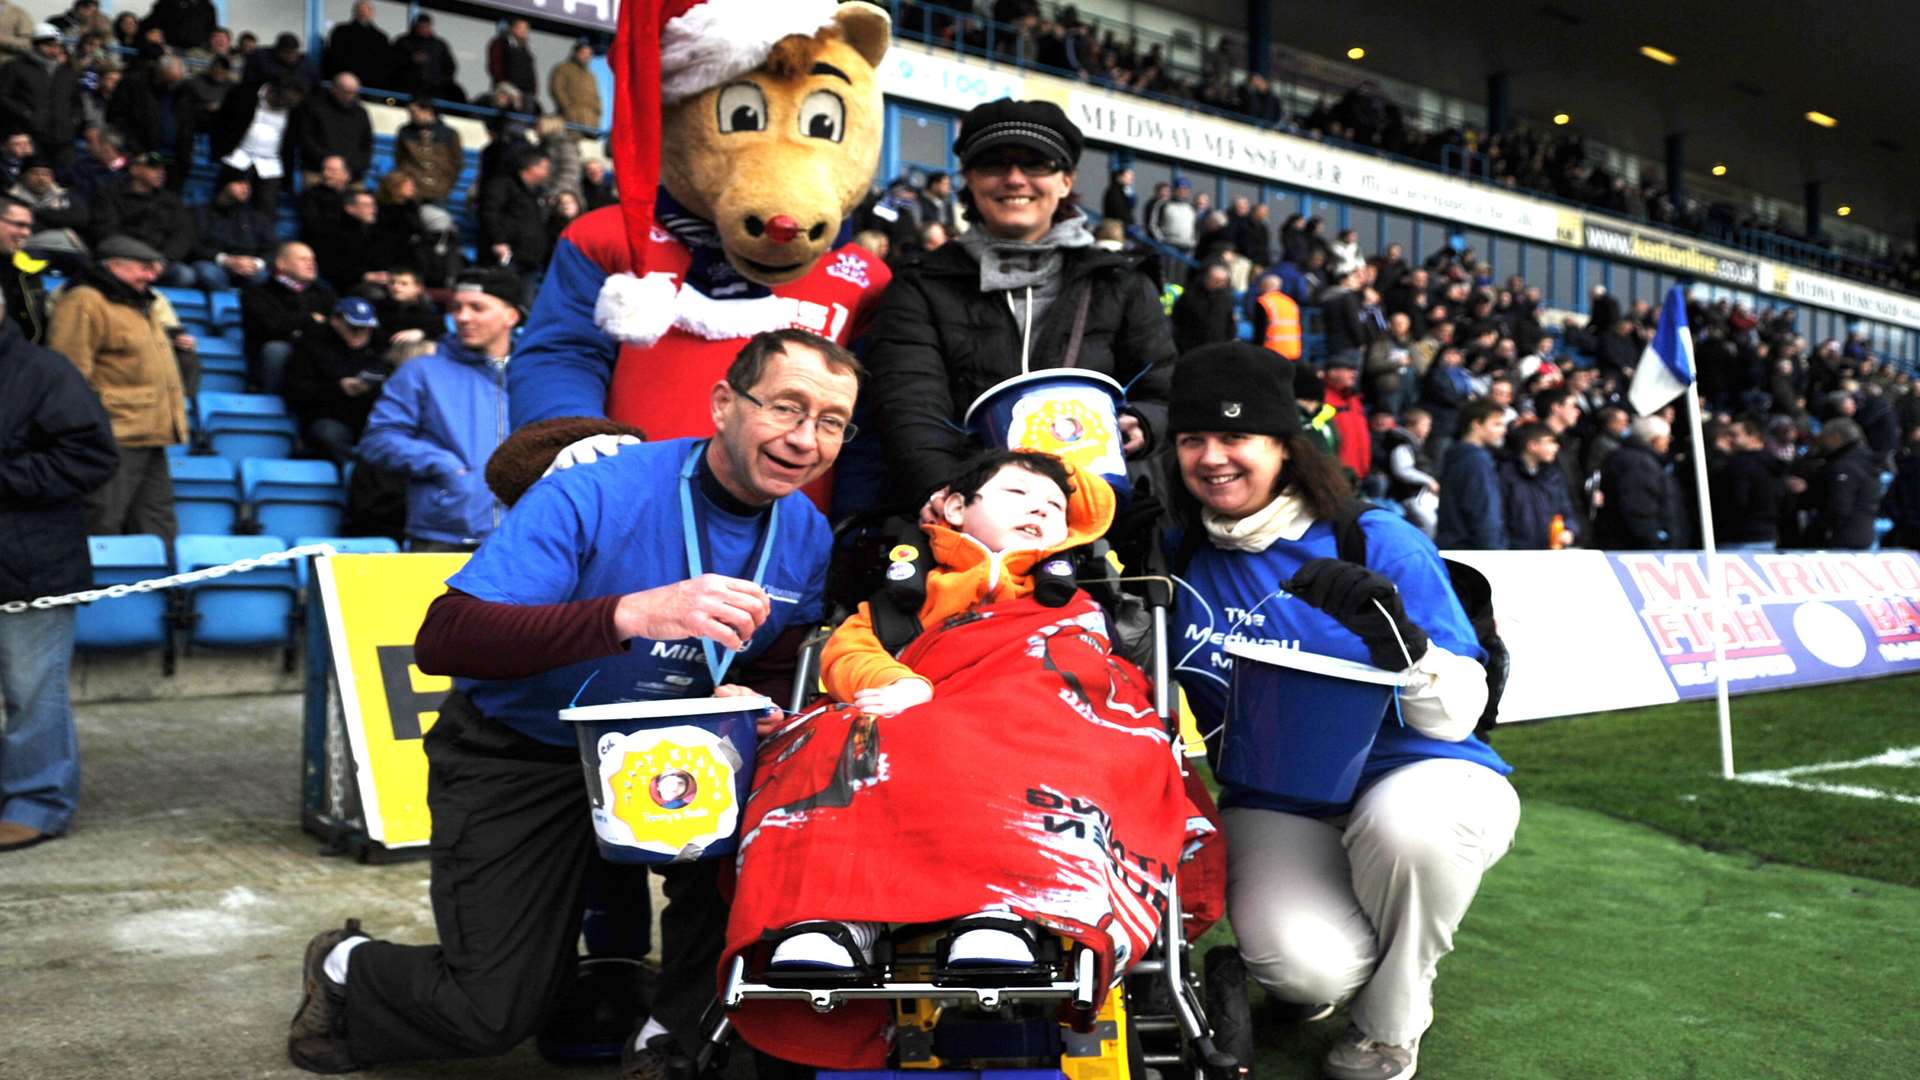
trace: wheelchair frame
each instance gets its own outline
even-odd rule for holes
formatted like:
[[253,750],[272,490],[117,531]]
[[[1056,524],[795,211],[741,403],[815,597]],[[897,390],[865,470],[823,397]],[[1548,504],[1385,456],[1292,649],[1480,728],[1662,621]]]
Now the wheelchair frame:
[[[1120,1006],[1101,1011],[1121,1017],[1126,1030],[1106,1033],[1119,1036],[1120,1068],[1100,1073],[1115,1080],[1146,1080],[1144,1070],[1185,1070],[1195,1080],[1247,1080],[1250,1066],[1217,1049],[1206,1017],[1200,975],[1186,935],[1177,875],[1169,881],[1166,913],[1154,944],[1120,979],[1113,992],[1124,996]],[[853,1000],[894,1000],[898,1018],[907,1002],[935,1002],[934,1011],[953,1005],[970,1006],[991,1016],[1013,1003],[1055,1001],[1086,1011],[1098,996],[1096,955],[1082,946],[1074,945],[1061,969],[1043,983],[1017,981],[989,984],[968,978],[964,984],[942,977],[861,985],[840,974],[809,981],[804,975],[785,974],[776,981],[749,979],[745,955],[735,957],[716,1005],[727,1011],[754,1000],[804,1000],[821,1013]],[[1150,617],[1150,676],[1154,709],[1173,738],[1171,753],[1181,755],[1178,722],[1172,690],[1168,613],[1172,602],[1172,581],[1160,566],[1150,566],[1143,592]],[[820,654],[830,630],[822,629],[809,636],[799,658],[790,710],[798,713],[817,690]],[[696,1074],[704,1074],[731,1037],[731,1023],[719,1010],[696,1057]],[[1118,581],[1101,540],[1087,550],[1079,565],[1101,568],[1097,588],[1118,592]],[[1100,1041],[1097,1023],[1093,1039],[1084,1032],[1063,1034],[1069,1053],[1060,1066],[1114,1040]],[[835,625],[852,610],[844,603],[837,605]],[[1155,1012],[1145,1008],[1149,1003],[1167,1006]],[[915,1065],[901,1058],[898,1067],[912,1069]],[[932,959],[910,954],[909,961]]]

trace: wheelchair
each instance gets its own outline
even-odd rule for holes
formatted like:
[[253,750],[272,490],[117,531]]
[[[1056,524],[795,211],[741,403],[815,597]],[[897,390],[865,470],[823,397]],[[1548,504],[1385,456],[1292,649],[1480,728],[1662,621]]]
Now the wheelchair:
[[[1037,930],[1036,965],[993,970],[947,964],[952,924],[898,926],[879,937],[869,962],[854,971],[767,971],[768,947],[751,949],[731,961],[695,1060],[695,1075],[705,1075],[724,1055],[732,1033],[726,1013],[752,1001],[802,1001],[824,1014],[851,1002],[885,1001],[890,1006],[887,1068],[878,1071],[819,1070],[817,1080],[897,1080],[908,1072],[977,1074],[985,1080],[1062,1080],[1247,1080],[1251,1065],[1218,1047],[1203,1001],[1208,995],[1185,926],[1175,874],[1156,940],[1101,999],[1096,954],[1068,938]],[[1172,753],[1181,754],[1176,701],[1171,689],[1168,622],[1173,587],[1163,568],[1151,565],[1124,590],[1105,540],[1069,554],[1075,579],[1108,613],[1115,649],[1144,667],[1151,677],[1154,709],[1173,735]],[[879,592],[883,552],[919,533],[909,522],[868,517],[845,522],[835,532],[835,553],[827,588],[833,626]],[[804,645],[790,705],[796,712],[817,692],[819,656],[828,632],[821,628]],[[876,629],[883,623],[875,603]],[[1120,623],[1130,627],[1123,643]]]

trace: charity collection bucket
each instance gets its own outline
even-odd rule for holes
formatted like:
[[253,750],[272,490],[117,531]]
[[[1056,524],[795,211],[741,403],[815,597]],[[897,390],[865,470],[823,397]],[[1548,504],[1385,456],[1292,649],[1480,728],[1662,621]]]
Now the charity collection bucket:
[[1029,372],[1001,381],[978,396],[968,407],[963,424],[989,447],[1043,451],[1105,479],[1124,503],[1130,493],[1119,425],[1119,408],[1124,399],[1123,387],[1109,376],[1088,370],[1062,368]]
[[599,851],[608,861],[624,863],[669,863],[728,856],[735,853],[739,820],[749,792],[756,741],[755,722],[773,705],[769,699],[758,695],[626,702],[562,709],[558,718],[574,725],[589,794],[590,809]]
[[1234,658],[1218,777],[1225,783],[1302,801],[1341,803],[1352,798],[1366,760],[1402,676],[1367,664],[1263,643],[1229,641],[1223,649]]

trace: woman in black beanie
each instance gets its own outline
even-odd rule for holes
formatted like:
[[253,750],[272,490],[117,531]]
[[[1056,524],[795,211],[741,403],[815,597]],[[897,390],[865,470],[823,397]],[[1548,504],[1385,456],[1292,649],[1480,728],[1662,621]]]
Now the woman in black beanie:
[[[1352,486],[1322,442],[1305,431],[1294,399],[1294,366],[1268,350],[1237,341],[1194,350],[1174,365],[1169,422],[1181,479],[1184,526],[1173,561],[1183,583],[1176,606],[1178,640],[1190,643],[1174,671],[1205,731],[1217,733],[1225,722],[1244,726],[1235,741],[1277,726],[1277,716],[1226,714],[1234,658],[1227,641],[1301,650],[1397,672],[1399,705],[1375,716],[1313,716],[1314,723],[1378,726],[1351,793],[1270,791],[1227,780],[1220,799],[1229,853],[1228,908],[1239,951],[1209,955],[1209,963],[1240,964],[1273,995],[1315,1020],[1348,1003],[1351,1025],[1328,1053],[1324,1075],[1335,1080],[1391,1080],[1413,1076],[1421,1036],[1432,1022],[1431,983],[1484,873],[1510,847],[1520,812],[1506,763],[1473,732],[1488,699],[1484,656],[1434,545],[1416,528],[1391,512],[1354,515]],[[1365,538],[1365,565],[1339,560],[1334,522],[1356,525]],[[1223,1048],[1249,1061],[1251,1034],[1241,1030]]]

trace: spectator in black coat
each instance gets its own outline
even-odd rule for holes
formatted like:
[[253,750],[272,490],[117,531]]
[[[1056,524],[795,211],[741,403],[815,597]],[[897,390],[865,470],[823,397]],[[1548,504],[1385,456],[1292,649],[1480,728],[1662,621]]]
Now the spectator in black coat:
[[1204,345],[1232,340],[1236,336],[1230,273],[1224,264],[1210,263],[1201,276],[1186,289],[1175,303],[1171,314],[1175,347],[1181,355]]
[[1637,335],[1632,320],[1620,319],[1600,333],[1596,346],[1596,361],[1603,373],[1624,384],[1639,362],[1644,349]]
[[1257,268],[1263,268],[1272,264],[1274,238],[1270,218],[1270,206],[1264,202],[1253,204],[1242,212],[1241,203],[1247,200],[1235,199],[1235,214],[1230,222],[1230,232],[1235,248]]
[[218,20],[214,5],[208,0],[155,0],[154,5],[139,26],[143,37],[149,30],[160,29],[168,46],[180,50],[205,46]]
[[1631,422],[1628,439],[1607,457],[1601,468],[1602,503],[1594,519],[1594,545],[1607,550],[1640,550],[1673,548],[1684,542],[1685,529],[1681,522],[1679,488],[1664,459],[1671,442],[1670,425],[1658,417],[1643,417]]
[[393,88],[412,95],[465,102],[465,95],[455,82],[457,63],[445,42],[435,36],[432,17],[423,13],[416,16],[409,33],[394,40],[392,48],[392,81],[396,84]]
[[251,205],[251,173],[222,165],[216,179],[217,188],[211,202],[196,208],[196,240],[190,255],[200,286],[208,292],[263,282],[269,274],[268,254],[277,243],[272,220]]
[[168,262],[156,283],[176,287],[191,287],[198,281],[187,260],[193,247],[196,232],[192,216],[179,195],[167,187],[168,165],[164,154],[152,151],[135,157],[129,164],[123,182],[103,194],[93,206],[91,242],[96,243],[116,235],[131,236],[162,254]]
[[316,248],[321,276],[342,296],[366,286],[385,286],[389,269],[407,257],[410,237],[404,230],[395,231],[390,220],[382,223],[373,193],[357,189],[347,193],[341,214],[326,228],[319,233]]
[[365,174],[371,162],[373,143],[372,125],[367,110],[357,99],[361,83],[353,72],[341,72],[335,76],[328,91],[307,97],[293,115],[294,137],[304,181],[309,184],[317,180],[324,160],[335,155],[342,159],[352,180],[359,181]]
[[287,242],[276,249],[272,262],[273,276],[264,283],[247,288],[242,295],[242,324],[252,386],[265,393],[281,393],[286,366],[296,345],[303,336],[322,327],[337,301],[334,292],[318,279],[317,261],[311,248],[299,242]]
[[585,210],[589,212],[618,203],[618,193],[614,178],[604,159],[595,158],[583,161],[581,186]]
[[239,80],[228,57],[216,56],[209,60],[205,68],[188,78],[183,86],[192,97],[196,130],[210,129],[227,96]]
[[1717,540],[1728,548],[1772,549],[1776,543],[1782,496],[1786,486],[1788,467],[1784,461],[1767,451],[1762,423],[1755,418],[1744,417],[1734,420],[1731,430],[1733,451],[1721,473],[1713,480],[1711,501]]
[[[108,418],[92,387],[66,357],[26,341],[11,318],[0,318],[0,601],[14,602],[91,587],[86,497],[114,476],[119,455]],[[0,662],[8,673],[6,710],[8,751],[33,760],[8,759],[9,766],[33,766],[8,772],[9,787],[17,777],[34,781],[0,793],[0,851],[17,850],[66,833],[79,797],[79,767],[66,672],[74,643],[74,606],[0,615]]]
[[[1510,550],[1543,550],[1566,546],[1577,536],[1576,518],[1565,478],[1556,463],[1560,448],[1559,440],[1551,428],[1541,422],[1522,426],[1517,433],[1518,452],[1499,464],[1501,498]],[[1556,544],[1553,518],[1560,518],[1566,542]]]
[[256,85],[250,79],[229,95],[218,114],[210,141],[213,157],[224,164],[254,170],[253,205],[269,215],[277,214],[279,193],[294,164],[294,115],[306,96],[298,78],[284,75],[265,85]]
[[1326,350],[1329,356],[1351,353],[1358,355],[1365,349],[1369,339],[1361,317],[1363,301],[1360,291],[1362,284],[1362,270],[1356,268],[1341,277],[1337,285],[1324,291],[1317,299],[1322,311]]
[[334,155],[320,160],[317,177],[303,187],[297,206],[300,225],[300,238],[311,245],[321,243],[323,231],[338,220],[344,208],[345,199],[351,180],[344,158]]
[[295,34],[283,32],[277,35],[272,46],[256,48],[244,54],[244,74],[242,89],[253,91],[264,85],[284,84],[294,86],[304,95],[314,93],[320,81],[319,69],[301,47],[300,39]]
[[425,292],[420,272],[412,266],[401,264],[388,268],[385,295],[375,304],[379,322],[376,346],[384,354],[390,345],[397,342],[403,344],[427,340],[438,340],[446,331],[445,315]]
[[513,170],[494,177],[483,188],[479,217],[479,246],[481,260],[512,267],[524,277],[544,268],[550,251],[545,212],[538,190],[546,181],[551,165],[546,153],[534,147],[522,151]]
[[1920,550],[1920,425],[1906,430],[1906,443],[1896,458],[1895,478],[1882,505],[1886,514],[1893,522],[1895,528],[1886,540],[1889,545]]
[[1835,549],[1866,550],[1873,546],[1876,535],[1874,523],[1881,497],[1880,465],[1865,441],[1860,425],[1851,419],[1839,418],[1828,421],[1822,428],[1814,444],[1819,463],[1800,505],[1811,512],[1803,534],[1807,546]]
[[391,42],[387,34],[375,25],[373,5],[369,0],[355,0],[351,20],[335,27],[329,35],[323,57],[322,74],[331,79],[343,72],[351,72],[365,85],[384,89],[390,86],[393,59]]
[[1133,187],[1134,173],[1130,167],[1121,167],[1110,172],[1110,181],[1102,197],[1102,218],[1116,219],[1127,225],[1133,222],[1136,198]]
[[0,68],[0,109],[4,109],[8,124],[30,133],[41,154],[53,161],[62,174],[71,168],[74,156],[74,144],[82,112],[77,72],[64,61],[64,52],[59,38],[50,25],[43,23],[36,29],[31,54],[13,59]]
[[166,185],[176,193],[184,188],[190,169],[184,164],[192,162],[198,98],[185,87],[186,70],[180,58],[168,55],[156,59],[145,72],[130,72],[119,83],[107,105],[106,119],[129,139],[131,153],[159,152],[171,162],[183,163]]
[[488,75],[492,83],[511,85],[520,91],[525,104],[532,106],[537,102],[538,92],[537,64],[530,48],[530,22],[524,18],[513,18],[505,30],[494,37],[489,44],[487,58]]
[[299,421],[304,441],[341,465],[350,462],[388,369],[372,345],[379,322],[372,302],[352,295],[336,302],[325,327],[306,332],[295,347],[287,367],[284,398]]
[[0,300],[4,301],[4,314],[13,321],[33,344],[43,344],[49,323],[46,288],[41,276],[47,267],[46,263],[26,255],[23,246],[32,234],[33,220],[30,208],[12,197],[0,196]]

